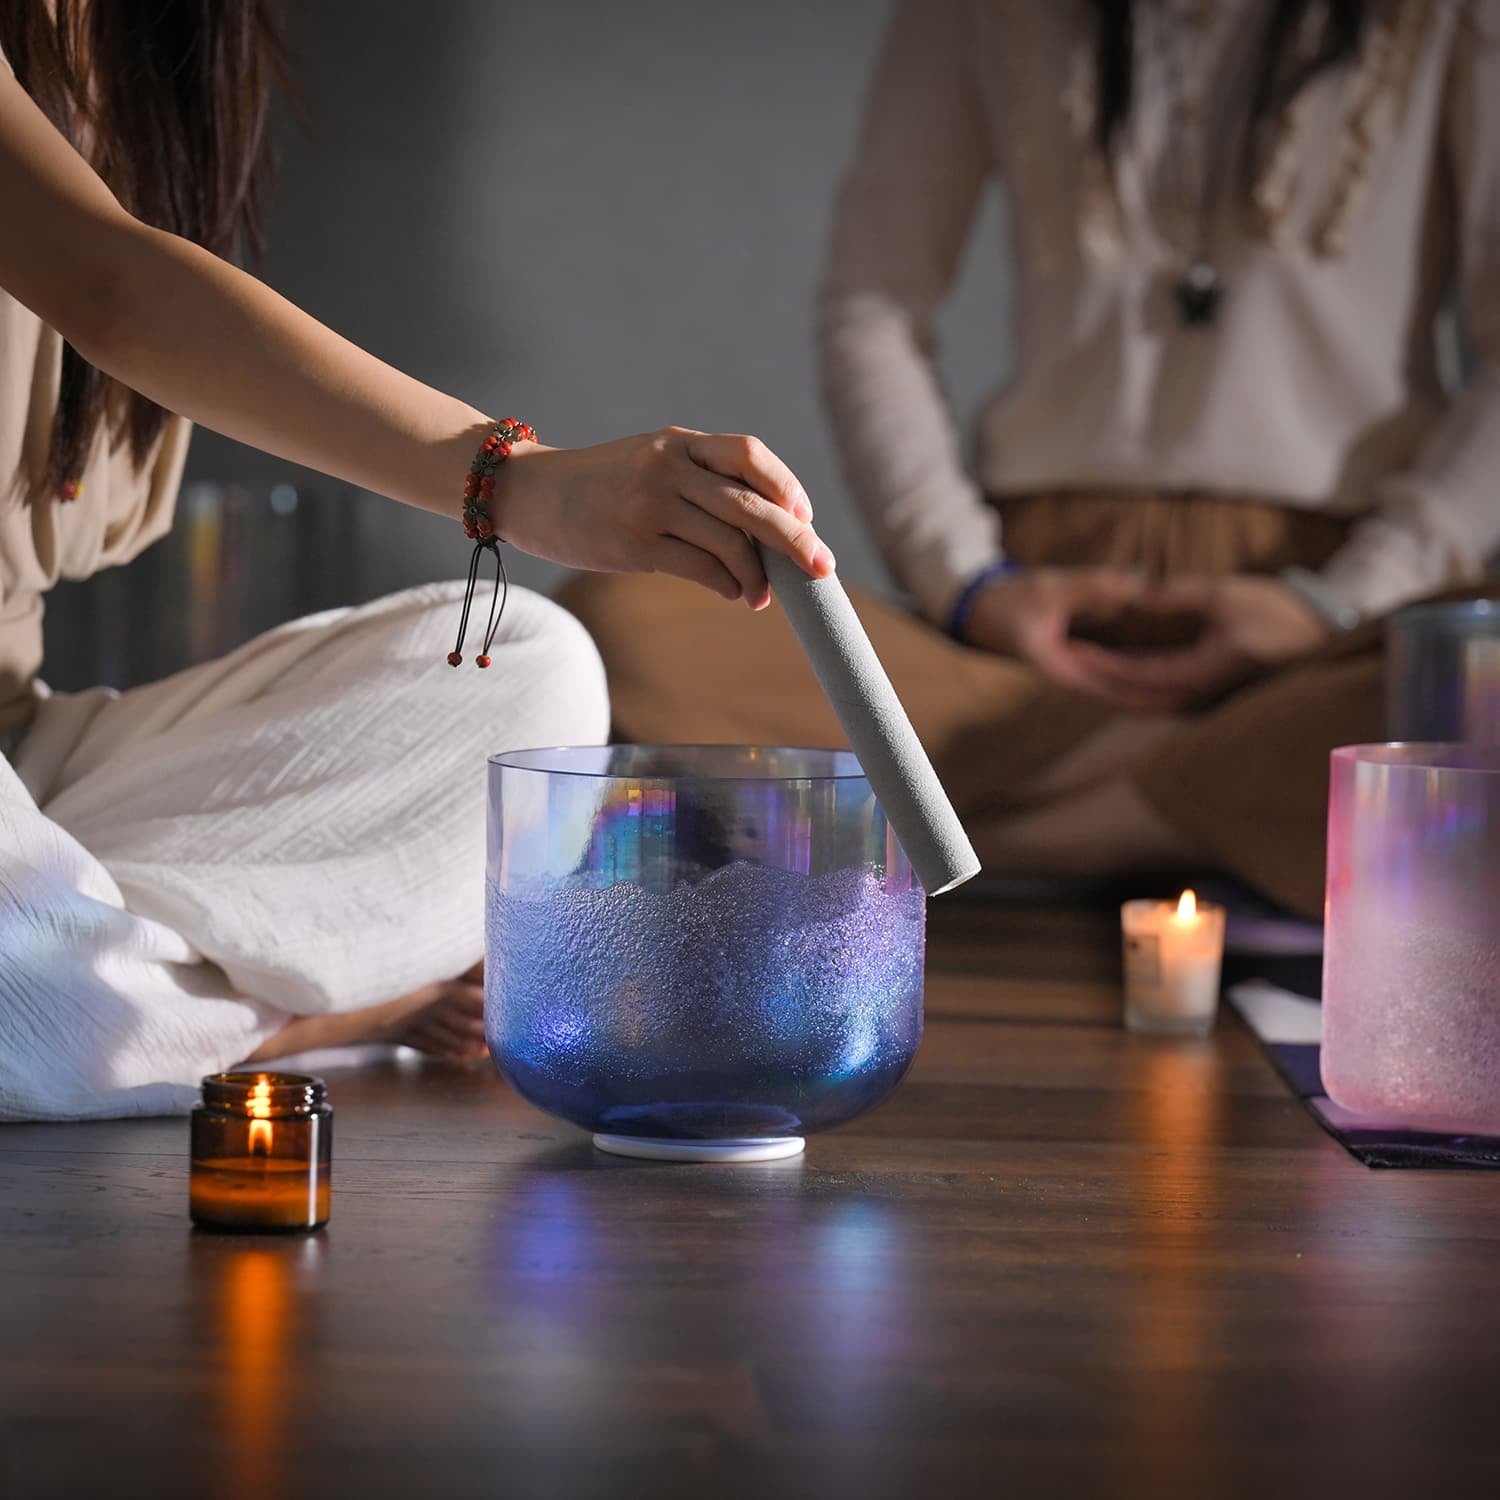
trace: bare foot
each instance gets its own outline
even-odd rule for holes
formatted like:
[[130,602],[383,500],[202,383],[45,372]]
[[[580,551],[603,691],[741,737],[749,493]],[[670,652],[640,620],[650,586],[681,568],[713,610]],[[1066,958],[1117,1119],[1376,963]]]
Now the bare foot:
[[484,997],[482,964],[455,979],[433,984],[363,1013],[371,1019],[370,1035],[363,1039],[405,1045],[437,1057],[455,1061],[470,1061],[487,1056],[483,1019]]
[[385,1003],[349,1012],[292,1018],[281,1030],[261,1044],[245,1061],[263,1062],[316,1048],[372,1043],[403,1044],[449,1061],[470,1062],[486,1056],[483,1022],[483,966],[481,962],[455,979],[434,983]]

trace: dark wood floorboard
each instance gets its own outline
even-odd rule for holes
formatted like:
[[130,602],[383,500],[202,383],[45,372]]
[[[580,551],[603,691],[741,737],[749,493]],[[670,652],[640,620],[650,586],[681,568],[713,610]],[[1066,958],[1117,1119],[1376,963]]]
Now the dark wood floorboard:
[[197,1497],[576,1496],[1424,1496],[1500,1494],[1500,1179],[1488,1174],[1370,1171],[1351,1160],[1290,1098],[1242,1027],[1227,1021],[1209,1043],[1153,1043],[1120,1030],[1115,918],[1110,912],[949,902],[934,906],[928,1037],[910,1079],[880,1111],[811,1143],[803,1161],[731,1168],[669,1167],[611,1159],[515,1099],[490,1072],[392,1064],[328,1075],[337,1116],[334,1218],[325,1234],[287,1241],[193,1234],[186,1219],[186,1122],[175,1120],[0,1128],[0,1495]]

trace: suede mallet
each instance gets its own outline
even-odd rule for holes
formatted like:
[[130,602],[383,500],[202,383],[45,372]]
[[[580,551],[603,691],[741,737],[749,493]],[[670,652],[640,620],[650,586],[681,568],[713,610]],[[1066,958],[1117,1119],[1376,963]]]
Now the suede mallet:
[[971,879],[980,869],[979,859],[836,574],[813,580],[785,556],[762,547],[761,555],[769,582],[898,839],[928,895],[940,895]]

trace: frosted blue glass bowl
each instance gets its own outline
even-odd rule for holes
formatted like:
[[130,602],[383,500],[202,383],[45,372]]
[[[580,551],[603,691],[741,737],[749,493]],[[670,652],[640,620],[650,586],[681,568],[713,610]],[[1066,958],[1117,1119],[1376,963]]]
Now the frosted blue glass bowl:
[[847,752],[763,747],[618,746],[514,751],[490,758],[485,1031],[502,1075],[532,1104],[595,1133],[596,1145],[628,1154],[704,1159],[787,1155],[801,1149],[803,1135],[850,1120],[884,1099],[906,1073],[921,1038],[926,898],[854,757]]

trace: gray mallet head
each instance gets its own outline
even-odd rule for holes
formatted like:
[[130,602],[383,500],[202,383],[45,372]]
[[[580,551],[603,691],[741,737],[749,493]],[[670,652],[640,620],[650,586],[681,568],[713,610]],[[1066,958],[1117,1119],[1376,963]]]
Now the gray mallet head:
[[980,872],[980,862],[837,576],[813,580],[785,556],[763,548],[761,554],[769,581],[908,859],[926,891],[934,896],[955,888]]

